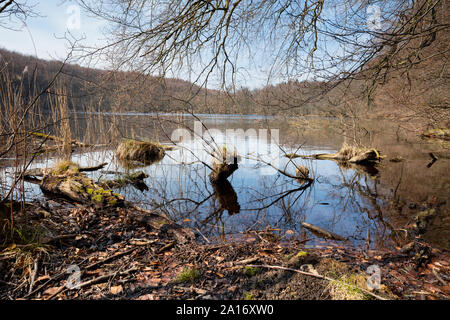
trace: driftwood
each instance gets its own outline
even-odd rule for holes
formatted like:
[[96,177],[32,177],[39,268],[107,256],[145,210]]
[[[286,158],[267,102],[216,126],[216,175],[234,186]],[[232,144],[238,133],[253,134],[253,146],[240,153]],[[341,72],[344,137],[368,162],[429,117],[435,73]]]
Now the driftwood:
[[340,151],[336,153],[332,154],[322,153],[324,154],[315,154],[307,156],[302,156],[305,158],[310,158],[322,160],[334,160],[353,163],[362,164],[367,164],[375,162],[380,160],[383,158],[380,154],[379,151],[374,148],[369,149],[350,146],[344,144]]
[[[44,176],[44,175],[49,173],[52,169],[38,168],[33,168],[35,169],[30,169],[24,172],[23,175],[25,178],[40,177]],[[89,172],[98,170],[103,168],[109,163],[102,163],[100,164],[95,166],[81,167],[77,167],[77,171],[82,172]]]
[[304,222],[302,222],[301,225],[312,232],[322,237],[329,239],[335,240],[346,241],[347,239],[341,236],[321,228],[311,224]]

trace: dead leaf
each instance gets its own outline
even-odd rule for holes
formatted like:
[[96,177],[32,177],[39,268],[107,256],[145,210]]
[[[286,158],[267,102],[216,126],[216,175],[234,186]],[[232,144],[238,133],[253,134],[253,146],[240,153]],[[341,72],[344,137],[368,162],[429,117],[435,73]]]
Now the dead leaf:
[[43,296],[48,296],[46,295],[50,296],[53,295],[57,292],[63,287],[61,286],[57,287],[52,287],[48,289],[43,292]]
[[144,295],[140,296],[135,300],[156,300],[154,295],[152,294],[146,294]]
[[118,286],[113,286],[110,288],[110,292],[115,295],[118,294],[119,294],[123,291],[123,287],[120,285]]

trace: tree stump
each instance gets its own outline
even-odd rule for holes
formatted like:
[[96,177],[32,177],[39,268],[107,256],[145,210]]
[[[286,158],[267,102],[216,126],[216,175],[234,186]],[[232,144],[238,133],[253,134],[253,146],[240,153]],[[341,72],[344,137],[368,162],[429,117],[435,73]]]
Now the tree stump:
[[238,155],[234,154],[233,159],[233,163],[230,164],[226,162],[226,157],[224,153],[222,162],[213,161],[213,169],[210,174],[209,176],[211,184],[215,184],[220,183],[226,180],[230,176],[238,169],[237,156]]

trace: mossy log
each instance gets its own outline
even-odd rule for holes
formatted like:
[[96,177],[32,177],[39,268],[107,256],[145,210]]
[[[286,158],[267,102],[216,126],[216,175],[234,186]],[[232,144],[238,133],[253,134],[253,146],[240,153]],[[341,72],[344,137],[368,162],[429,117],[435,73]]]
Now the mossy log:
[[[65,144],[67,142],[62,138],[51,135],[38,132],[28,132],[32,135],[42,139],[46,139]],[[91,147],[94,145],[88,144],[86,144],[75,140],[71,140],[70,143],[75,146],[78,147]]]
[[54,169],[36,168],[27,170],[23,174],[25,178],[37,177],[41,177],[52,172],[55,173],[57,172],[62,173],[70,169],[76,172],[89,172],[98,170],[103,168],[109,163],[102,163],[98,165],[94,166],[80,167],[76,164],[69,161],[65,161],[58,163]]
[[106,190],[82,173],[68,173],[59,175],[50,174],[44,175],[41,181],[40,186],[43,192],[62,196],[76,202],[87,204],[93,204],[96,206],[102,207],[119,206],[123,204],[124,200],[123,196],[110,190]]
[[445,141],[450,141],[450,128],[440,128],[436,129],[433,129],[429,130],[421,135],[422,138],[436,139],[447,140]]

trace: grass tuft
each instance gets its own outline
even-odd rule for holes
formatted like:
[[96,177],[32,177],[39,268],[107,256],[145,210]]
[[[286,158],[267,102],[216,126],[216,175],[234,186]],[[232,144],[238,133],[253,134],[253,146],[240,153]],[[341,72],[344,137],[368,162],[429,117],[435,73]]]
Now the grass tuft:
[[197,269],[193,268],[186,268],[176,277],[176,281],[179,282],[193,282],[200,277],[200,273]]

